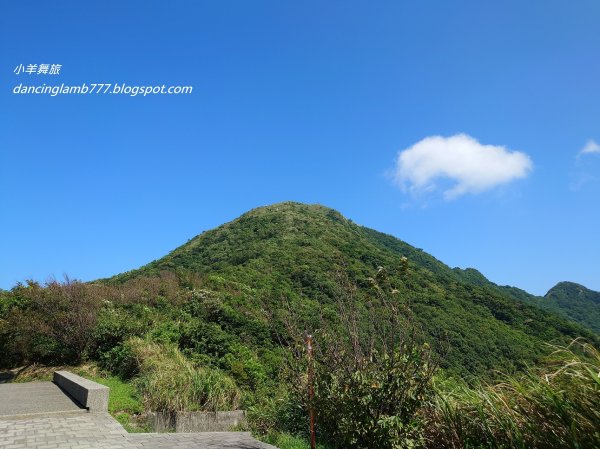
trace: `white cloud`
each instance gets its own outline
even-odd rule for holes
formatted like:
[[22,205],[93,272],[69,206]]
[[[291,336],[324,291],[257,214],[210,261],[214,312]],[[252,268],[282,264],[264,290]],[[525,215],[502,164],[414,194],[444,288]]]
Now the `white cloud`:
[[572,172],[571,173],[572,180],[568,187],[573,191],[578,191],[582,189],[584,185],[594,182],[598,179],[597,174],[594,173],[594,167],[593,165],[594,161],[581,157],[591,154],[600,154],[600,145],[594,140],[590,138],[577,154]]
[[431,192],[437,190],[436,181],[447,179],[453,182],[452,186],[443,192],[445,198],[449,200],[468,193],[479,193],[527,176],[533,166],[530,157],[524,153],[510,150],[502,146],[482,145],[475,139],[465,134],[459,134],[449,137],[431,136],[398,153],[394,176],[395,180],[403,189],[413,193]]
[[591,139],[590,138],[586,144],[580,151],[578,155],[596,153],[600,153],[600,145],[595,141]]

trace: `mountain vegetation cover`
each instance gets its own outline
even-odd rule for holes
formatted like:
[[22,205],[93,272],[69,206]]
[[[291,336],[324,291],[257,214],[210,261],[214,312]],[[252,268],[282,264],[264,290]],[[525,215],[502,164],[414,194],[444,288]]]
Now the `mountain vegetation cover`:
[[544,298],[536,298],[535,303],[542,308],[556,312],[588,328],[598,334],[600,334],[600,292],[593,291],[581,285],[571,282],[560,282],[546,293]]
[[[526,291],[494,285],[474,269],[452,269],[426,253],[394,237],[357,225],[330,208],[289,202],[255,209],[216,229],[202,233],[164,257],[134,271],[89,283],[73,281],[40,283],[28,281],[0,294],[0,364],[7,368],[32,363],[51,365],[90,362],[136,386],[148,410],[174,411],[199,409],[214,410],[242,407],[248,409],[253,430],[277,439],[277,435],[303,435],[306,431],[306,411],[313,406],[331,413],[317,413],[321,440],[332,447],[446,447],[540,447],[558,437],[570,448],[600,442],[600,435],[589,430],[600,423],[598,407],[586,411],[579,393],[586,391],[592,404],[600,397],[598,381],[593,374],[597,361],[598,336],[583,316],[544,310]],[[306,359],[301,343],[306,333],[313,334],[318,345],[314,360],[316,391],[315,403],[307,403],[304,396]],[[555,364],[557,352],[576,363],[584,375],[570,377]],[[549,396],[556,395],[555,407],[565,415],[559,421],[542,413]],[[342,409],[346,432],[326,419]],[[577,378],[582,389],[564,388],[568,380]],[[551,432],[534,434],[532,428],[551,425]],[[541,409],[525,409],[527,399]],[[508,411],[500,406],[515,401]],[[499,385],[513,385],[514,390]]]

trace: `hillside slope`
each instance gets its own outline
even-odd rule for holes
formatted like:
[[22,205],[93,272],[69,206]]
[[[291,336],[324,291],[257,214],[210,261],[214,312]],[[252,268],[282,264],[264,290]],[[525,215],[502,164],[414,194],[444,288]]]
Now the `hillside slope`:
[[500,286],[486,279],[483,275],[473,268],[462,269],[454,268],[455,273],[467,282],[481,286],[486,286],[518,301],[524,302],[557,314],[586,328],[600,336],[600,292],[593,291],[579,284],[571,282],[560,282],[546,293],[543,297],[533,295],[519,288],[510,286]]
[[600,293],[589,289],[579,284],[571,282],[560,282],[546,293],[545,297],[536,300],[536,304],[548,310],[553,311],[581,324],[592,330],[600,335]]
[[[316,315],[335,318],[341,283],[355,285],[357,297],[364,302],[368,301],[367,279],[380,267],[385,267],[405,301],[409,302],[416,318],[433,345],[442,352],[447,352],[444,366],[458,372],[478,374],[498,369],[511,370],[532,363],[549,350],[544,344],[551,341],[564,342],[581,335],[594,339],[593,335],[572,322],[521,301],[516,301],[513,295],[489,282],[479,272],[452,269],[430,255],[394,237],[355,224],[334,210],[321,206],[288,202],[255,209],[230,222],[196,237],[164,257],[141,268],[104,281],[110,284],[121,284],[143,277],[154,277],[166,271],[177,273],[181,279],[195,275],[212,291],[223,294],[224,301],[244,319],[267,326],[273,331],[282,329],[279,312],[290,309],[309,320]],[[227,332],[236,334],[241,323],[219,323]],[[406,280],[401,275],[402,257],[408,258],[410,270]]]
[[455,267],[454,271],[466,281],[473,284],[490,288],[519,301],[534,305],[540,308],[560,315],[600,335],[600,293],[589,289],[582,285],[571,282],[561,282],[552,288],[542,297],[533,295],[519,288],[508,286],[499,286],[491,282],[475,269],[469,268],[464,271]]

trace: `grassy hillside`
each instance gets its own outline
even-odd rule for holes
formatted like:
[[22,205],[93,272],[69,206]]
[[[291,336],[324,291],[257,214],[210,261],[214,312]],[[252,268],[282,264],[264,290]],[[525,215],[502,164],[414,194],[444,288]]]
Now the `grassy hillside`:
[[[355,224],[334,210],[316,205],[307,205],[289,202],[255,209],[218,228],[201,234],[168,255],[137,270],[120,275],[106,282],[113,284],[121,284],[140,277],[153,277],[162,272],[173,272],[184,278],[191,273],[199,276],[209,289],[220,293],[227,292],[226,304],[242,319],[261,323],[270,322],[269,327],[283,326],[277,319],[290,306],[309,322],[318,313],[335,317],[336,302],[340,294],[340,282],[357,286],[357,296],[366,302],[368,296],[367,279],[380,267],[384,267],[435,347],[447,353],[443,366],[462,373],[480,374],[498,369],[510,370],[534,363],[545,350],[544,343],[550,341],[566,341],[587,332],[570,322],[518,301],[473,270],[453,270],[430,255],[396,238]],[[399,274],[403,256],[409,260],[410,274],[403,280]],[[236,325],[229,323],[225,331],[237,334]]]

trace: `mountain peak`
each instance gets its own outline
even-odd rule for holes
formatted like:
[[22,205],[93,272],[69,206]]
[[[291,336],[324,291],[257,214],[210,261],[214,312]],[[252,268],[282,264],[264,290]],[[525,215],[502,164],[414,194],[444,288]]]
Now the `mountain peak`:
[[592,290],[580,284],[574,282],[566,281],[562,281],[558,283],[547,292],[545,296],[547,298],[552,298],[557,296],[557,295],[570,297],[577,296],[581,298],[587,298],[593,300],[600,301],[600,293]]
[[341,213],[336,210],[317,203],[311,204],[292,201],[286,201],[254,208],[242,215],[237,219],[242,219],[245,217],[264,215],[276,215],[297,214],[301,215],[305,214],[310,215],[323,215],[328,216],[331,218],[343,219],[344,221],[348,221]]
[[557,311],[567,317],[580,323],[599,334],[600,334],[600,293],[589,289],[582,285],[572,282],[565,282],[560,282],[548,291],[540,304],[551,310]]

